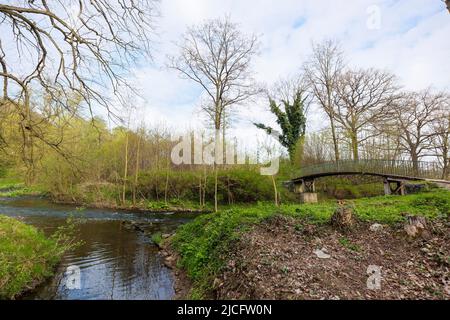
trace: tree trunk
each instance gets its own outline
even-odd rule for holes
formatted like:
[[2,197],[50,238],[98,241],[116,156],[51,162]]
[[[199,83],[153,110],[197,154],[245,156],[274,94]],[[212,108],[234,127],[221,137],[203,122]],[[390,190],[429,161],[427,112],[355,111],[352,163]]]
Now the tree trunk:
[[222,142],[223,150],[222,148],[223,158],[223,163],[226,164],[226,146],[225,142],[226,134],[226,119],[224,114],[222,122]]
[[442,179],[445,180],[449,178],[449,172],[450,160],[448,156],[449,152],[448,143],[448,141],[446,141],[444,146],[442,149],[442,160],[443,166],[442,175]]
[[414,175],[418,175],[419,173],[419,158],[415,150],[411,150],[411,158],[413,166],[413,173]]
[[218,168],[217,164],[214,165],[215,175],[215,182],[214,199],[214,204],[215,212],[218,212]]
[[449,165],[448,163],[443,167],[443,171],[442,178],[444,180],[448,180],[449,178]]
[[168,191],[169,175],[169,170],[167,166],[166,171],[166,179],[165,183],[164,200],[166,205],[167,205]]
[[335,158],[336,162],[340,160],[339,145],[337,139],[336,131],[333,117],[331,116],[333,115],[329,115],[330,121],[331,130],[333,142],[334,148]]
[[358,142],[357,136],[355,132],[352,132],[351,135],[351,144],[352,148],[353,160],[359,160]]
[[125,156],[124,173],[123,177],[122,194],[122,204],[125,204],[126,198],[126,186],[128,171],[128,153],[129,141],[129,137],[128,130],[126,134],[125,149]]
[[220,163],[223,158],[223,153],[219,151],[221,150],[220,142],[221,144],[220,131],[221,120],[219,116],[218,122],[216,122],[215,142],[214,159],[215,182],[214,193],[214,202],[215,212],[218,212],[218,163]]
[[133,191],[133,205],[137,204],[136,203],[136,196],[138,180],[139,170],[140,152],[141,136],[139,132],[138,136],[138,140],[136,154],[135,173]]
[[206,166],[204,166],[204,176],[203,193],[203,201],[202,206],[205,207],[206,205],[206,197],[207,181],[207,173]]
[[200,173],[199,180],[199,204],[201,208],[202,205],[202,177]]
[[271,175],[272,182],[274,190],[274,198],[275,204],[278,208],[279,204],[278,197],[278,192],[275,179],[274,176],[275,175]]
[[23,138],[23,142],[22,157],[25,164],[27,170],[26,175],[26,180],[25,182],[27,186],[31,186],[35,181],[35,174],[34,151],[34,145],[32,133],[32,125],[30,100],[28,92],[28,88],[25,90],[24,109],[25,116],[21,123],[21,127]]

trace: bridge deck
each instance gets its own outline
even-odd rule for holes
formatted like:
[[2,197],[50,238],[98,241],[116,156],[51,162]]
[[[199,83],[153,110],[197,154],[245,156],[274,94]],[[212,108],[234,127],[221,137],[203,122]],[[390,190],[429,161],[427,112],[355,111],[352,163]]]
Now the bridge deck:
[[446,184],[450,182],[449,180],[443,178],[443,172],[438,163],[432,162],[418,162],[415,166],[412,161],[400,160],[360,160],[356,161],[352,160],[343,160],[335,162],[330,162],[309,166],[302,168],[300,174],[291,180],[294,183],[304,180],[310,180],[322,177],[338,175],[369,175],[400,180],[420,180]]

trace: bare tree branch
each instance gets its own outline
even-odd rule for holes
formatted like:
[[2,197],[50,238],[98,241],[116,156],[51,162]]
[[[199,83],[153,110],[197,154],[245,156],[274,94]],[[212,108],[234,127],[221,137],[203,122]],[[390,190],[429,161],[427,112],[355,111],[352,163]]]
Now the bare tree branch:
[[201,86],[208,96],[210,102],[202,105],[204,112],[211,117],[217,131],[221,128],[225,111],[230,107],[240,103],[261,92],[255,84],[251,74],[251,60],[257,53],[258,44],[256,35],[246,36],[240,32],[237,25],[227,18],[210,20],[200,25],[190,27],[183,37],[182,41],[177,45],[179,49],[179,55],[175,57],[170,56],[168,66],[178,71],[182,76],[195,82]]
[[340,159],[339,146],[334,117],[335,111],[335,107],[333,103],[335,91],[339,76],[345,67],[344,55],[339,43],[333,40],[327,40],[319,44],[313,44],[313,52],[309,60],[304,67],[305,75],[309,82],[311,88],[318,103],[322,109],[327,115],[330,122],[332,136],[334,148],[335,159],[336,161]]
[[396,84],[396,78],[394,75],[374,69],[349,70],[339,76],[336,88],[335,103],[336,107],[333,111],[336,122],[343,127],[346,134],[350,139],[352,148],[352,153],[355,160],[359,159],[359,148],[361,143],[379,134],[379,133],[372,129],[377,123],[381,122],[388,117],[389,111],[394,105],[397,96],[396,92],[399,88]]
[[[13,1],[9,4],[0,4],[1,33],[0,38],[0,51],[2,74],[3,99],[13,98],[18,101],[24,99],[24,87],[28,90],[42,90],[54,100],[60,102],[76,93],[84,99],[91,113],[94,104],[107,109],[109,114],[115,116],[105,92],[110,89],[121,99],[121,87],[130,87],[125,78],[129,69],[138,58],[149,55],[151,38],[154,28],[153,21],[157,13],[157,0],[118,0],[114,1],[94,0],[82,0],[76,1],[58,0],[52,1],[36,0],[34,1]],[[68,93],[62,96],[61,92]]]
[[448,110],[448,95],[442,92],[434,92],[429,88],[420,92],[404,93],[401,99],[391,111],[391,134],[396,134],[401,148],[404,152],[408,154],[416,168],[418,165],[418,161],[423,157],[428,155],[433,146],[433,142],[438,132],[435,127],[437,119],[442,115],[442,111]]

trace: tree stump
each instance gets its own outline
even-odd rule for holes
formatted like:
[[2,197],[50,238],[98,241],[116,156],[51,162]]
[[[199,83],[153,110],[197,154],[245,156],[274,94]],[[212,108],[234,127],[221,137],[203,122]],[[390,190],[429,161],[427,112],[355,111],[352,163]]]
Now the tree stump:
[[335,211],[331,218],[330,222],[332,226],[340,230],[346,231],[351,229],[354,225],[355,224],[354,211],[352,207],[343,203],[340,203],[340,207]]
[[406,222],[404,225],[404,230],[409,238],[426,237],[429,235],[429,234],[427,226],[426,218],[422,216],[418,216],[408,215],[406,217]]

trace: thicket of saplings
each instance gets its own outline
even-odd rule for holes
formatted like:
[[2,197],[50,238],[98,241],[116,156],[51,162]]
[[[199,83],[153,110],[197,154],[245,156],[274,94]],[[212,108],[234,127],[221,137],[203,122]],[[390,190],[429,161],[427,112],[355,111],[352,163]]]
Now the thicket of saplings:
[[[216,174],[213,166],[186,165],[174,166],[169,157],[176,142],[171,139],[169,129],[162,127],[148,129],[143,127],[132,129],[121,127],[109,130],[103,120],[95,119],[95,123],[78,118],[69,119],[63,132],[55,130],[49,121],[45,139],[50,140],[53,134],[59,142],[58,150],[38,139],[33,140],[33,151],[32,168],[19,156],[22,146],[19,138],[16,144],[9,144],[7,150],[0,155],[0,179],[27,177],[28,183],[59,201],[115,206],[126,205],[164,206],[188,203],[192,206],[208,207],[214,200],[215,180]],[[224,205],[274,200],[274,188],[270,177],[260,175],[260,165],[219,165],[217,175],[219,203]],[[329,197],[354,197],[381,194],[381,184],[366,178],[351,177],[353,178],[329,178],[318,181],[318,187]],[[295,201],[297,196],[282,186],[284,182],[299,172],[299,164],[293,164],[283,158],[280,165],[280,171],[276,177],[277,189],[281,202]],[[5,121],[3,134],[12,136],[16,134],[14,126]],[[355,182],[362,186],[356,187]]]

